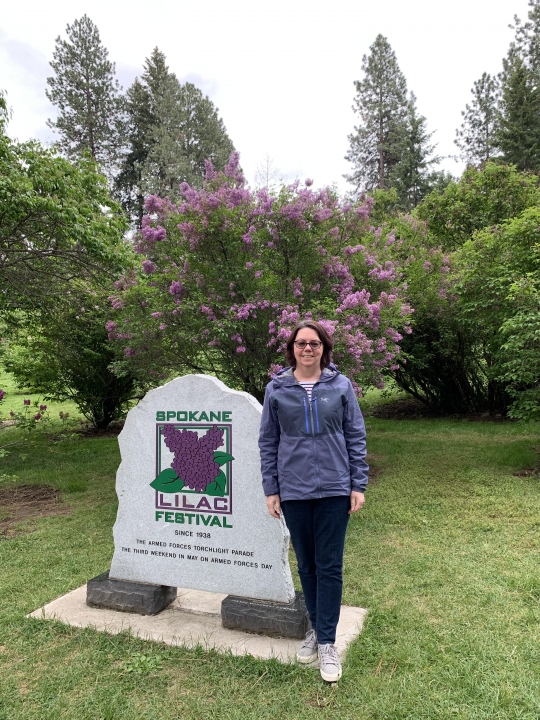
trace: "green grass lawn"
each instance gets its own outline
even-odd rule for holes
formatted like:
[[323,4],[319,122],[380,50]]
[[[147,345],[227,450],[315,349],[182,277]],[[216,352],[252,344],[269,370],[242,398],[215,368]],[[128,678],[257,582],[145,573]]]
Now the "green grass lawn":
[[[26,614],[109,568],[113,549],[111,532],[116,510],[114,476],[119,459],[116,438],[74,438],[51,444],[43,435],[9,447],[10,454],[0,460],[0,489],[15,483],[49,483],[61,489],[71,514],[26,521],[25,533],[0,543],[0,719],[21,720],[71,719],[164,720],[331,718],[407,720],[442,718],[539,720],[540,712],[540,481],[537,474],[516,476],[512,473],[536,465],[540,425],[437,420],[395,421],[367,419],[369,447],[378,473],[368,492],[365,509],[351,520],[346,545],[344,603],[369,608],[365,629],[349,651],[339,685],[326,685],[316,672],[300,667],[145,642],[125,635],[114,636],[26,618]],[[0,430],[0,446],[21,438],[19,429]]]

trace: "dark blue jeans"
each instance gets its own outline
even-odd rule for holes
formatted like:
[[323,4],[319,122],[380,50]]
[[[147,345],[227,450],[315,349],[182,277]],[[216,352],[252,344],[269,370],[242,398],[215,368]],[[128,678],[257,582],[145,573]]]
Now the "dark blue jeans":
[[299,574],[312,627],[316,630],[319,644],[335,643],[336,629],[339,618],[342,594],[342,574],[344,545],[347,526],[349,518],[350,500],[348,495],[311,500],[295,500],[281,501],[281,505],[287,525],[291,535],[292,544],[297,558]]

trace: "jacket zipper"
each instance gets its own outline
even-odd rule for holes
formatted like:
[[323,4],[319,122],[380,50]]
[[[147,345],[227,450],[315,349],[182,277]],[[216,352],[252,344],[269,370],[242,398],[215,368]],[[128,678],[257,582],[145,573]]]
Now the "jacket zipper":
[[316,396],[312,398],[312,402],[315,410],[315,416],[317,433],[320,433],[319,420],[318,413],[317,398]]
[[312,429],[312,435],[313,441],[316,470],[318,482],[318,490],[319,498],[322,497],[321,490],[322,492],[321,478],[319,465],[318,454],[317,442],[315,432],[315,426],[313,420],[313,408],[315,408],[315,413],[317,432],[320,433],[319,424],[317,406],[317,396],[313,392],[312,388],[312,398],[310,404],[310,413]]
[[309,426],[308,415],[306,399],[304,396],[303,401],[304,411],[305,417],[306,433],[309,433]]
[[[318,457],[317,448],[317,442],[315,434],[315,425],[313,419],[313,405],[315,405],[315,414],[317,430],[320,433],[317,405],[317,395],[314,396],[312,391],[312,399],[309,403],[309,417],[311,421],[311,432],[313,444],[318,484],[318,490],[319,498],[321,498],[321,481]],[[309,425],[308,418],[306,397],[304,397],[303,402],[305,417],[306,429],[306,433],[309,433]],[[307,391],[305,388],[301,388],[306,396],[307,396]]]

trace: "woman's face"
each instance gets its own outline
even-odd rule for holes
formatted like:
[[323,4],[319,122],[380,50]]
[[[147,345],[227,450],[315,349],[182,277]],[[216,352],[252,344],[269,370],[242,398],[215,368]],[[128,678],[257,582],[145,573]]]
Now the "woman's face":
[[317,332],[311,328],[301,328],[298,332],[295,339],[295,343],[301,341],[308,343],[311,341],[319,342],[320,346],[316,349],[312,348],[311,345],[307,345],[302,349],[298,348],[296,344],[294,346],[294,354],[296,362],[296,367],[311,370],[315,368],[319,369],[324,348],[321,340]]

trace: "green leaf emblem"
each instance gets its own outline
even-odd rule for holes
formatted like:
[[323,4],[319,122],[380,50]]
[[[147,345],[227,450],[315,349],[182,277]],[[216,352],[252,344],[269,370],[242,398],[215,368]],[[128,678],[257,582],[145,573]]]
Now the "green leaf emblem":
[[150,485],[151,487],[160,492],[167,493],[175,493],[181,491],[184,486],[184,481],[178,477],[172,468],[168,468],[163,470]]
[[218,463],[220,466],[232,460],[235,460],[233,456],[225,452],[221,451],[215,451],[214,454],[213,459],[214,457],[214,462]]
[[205,494],[212,496],[224,496],[225,492],[226,477],[222,470],[220,472],[212,483],[209,484],[204,491]]

